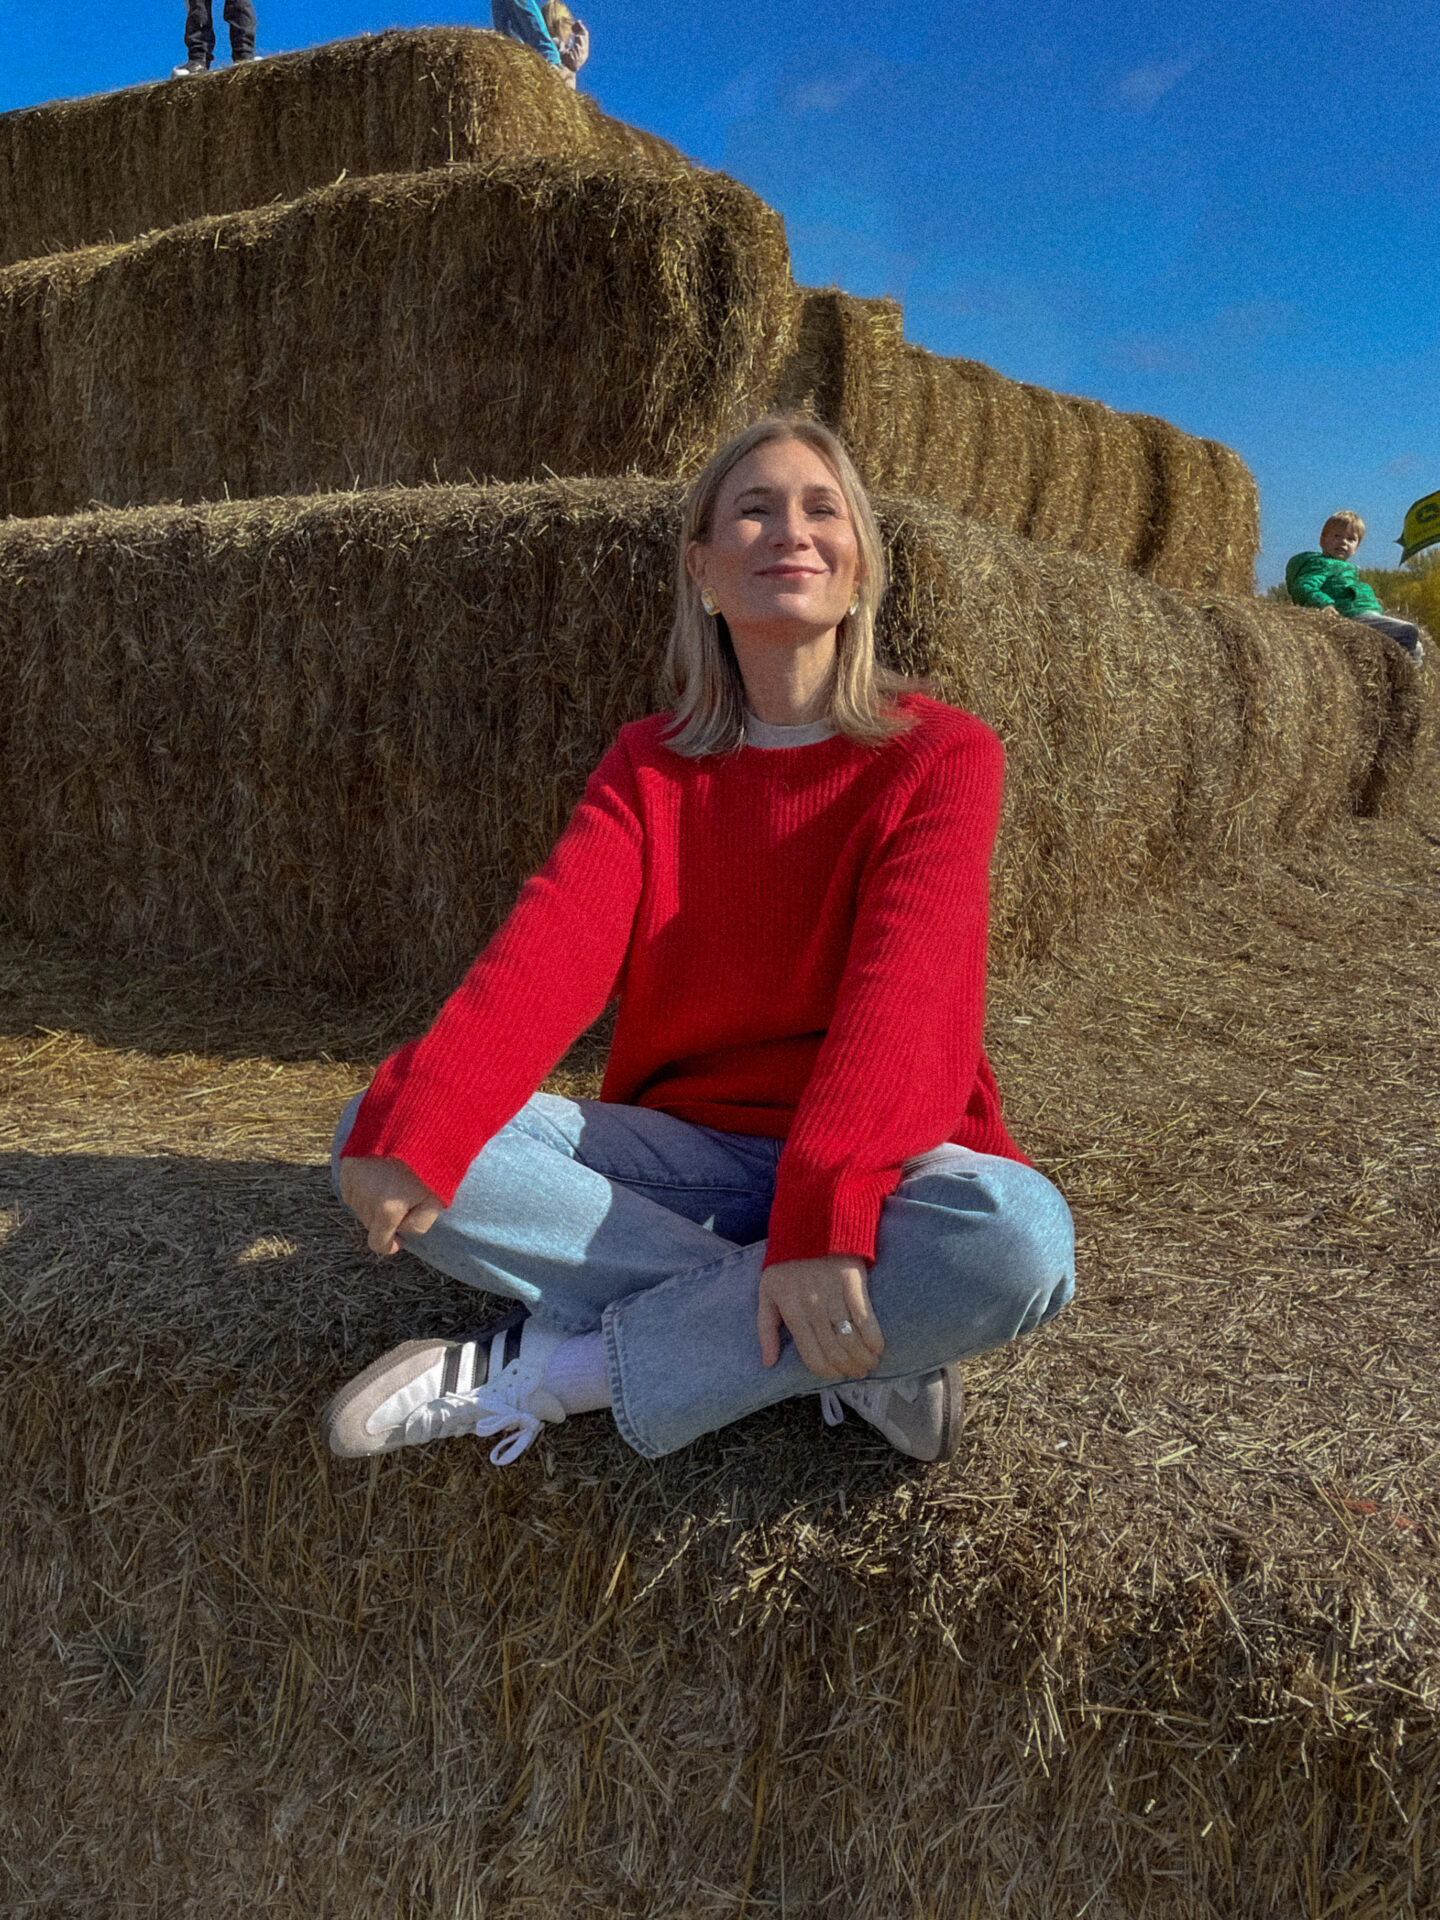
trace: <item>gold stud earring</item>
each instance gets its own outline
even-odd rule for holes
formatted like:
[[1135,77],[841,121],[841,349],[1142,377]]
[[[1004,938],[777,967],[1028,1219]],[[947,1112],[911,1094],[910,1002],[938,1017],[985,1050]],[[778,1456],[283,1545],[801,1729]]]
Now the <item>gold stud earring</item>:
[[718,603],[712,591],[708,587],[703,589],[700,595],[702,606],[707,615],[714,617],[718,611]]

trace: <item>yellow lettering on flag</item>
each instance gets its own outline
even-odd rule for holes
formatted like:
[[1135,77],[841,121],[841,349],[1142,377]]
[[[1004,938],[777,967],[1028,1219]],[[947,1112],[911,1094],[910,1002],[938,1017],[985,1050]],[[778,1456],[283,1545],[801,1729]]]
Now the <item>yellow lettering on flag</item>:
[[1440,541],[1440,490],[1415,502],[1407,511],[1401,536],[1398,542],[1402,547],[1402,564],[1410,559],[1412,555]]

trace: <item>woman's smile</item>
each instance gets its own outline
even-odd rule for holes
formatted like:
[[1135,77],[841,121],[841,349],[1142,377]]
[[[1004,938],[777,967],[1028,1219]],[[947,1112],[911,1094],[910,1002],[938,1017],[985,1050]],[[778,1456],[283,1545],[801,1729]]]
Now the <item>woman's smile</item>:
[[759,447],[729,473],[718,495],[710,539],[692,549],[691,569],[699,584],[711,594],[734,642],[811,644],[832,633],[846,612],[855,588],[859,556],[856,531],[835,473],[814,448],[798,440],[780,440]]

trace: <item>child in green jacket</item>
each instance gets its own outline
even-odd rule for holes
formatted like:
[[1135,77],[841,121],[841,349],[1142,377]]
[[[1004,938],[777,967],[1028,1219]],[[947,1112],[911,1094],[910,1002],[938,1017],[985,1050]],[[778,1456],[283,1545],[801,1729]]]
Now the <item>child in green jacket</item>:
[[1365,525],[1358,513],[1346,509],[1329,516],[1320,534],[1320,552],[1302,552],[1287,563],[1285,582],[1291,600],[1298,605],[1315,608],[1358,620],[1383,632],[1409,652],[1418,665],[1424,657],[1419,627],[1388,615],[1368,583],[1360,579],[1351,558],[1364,538]]

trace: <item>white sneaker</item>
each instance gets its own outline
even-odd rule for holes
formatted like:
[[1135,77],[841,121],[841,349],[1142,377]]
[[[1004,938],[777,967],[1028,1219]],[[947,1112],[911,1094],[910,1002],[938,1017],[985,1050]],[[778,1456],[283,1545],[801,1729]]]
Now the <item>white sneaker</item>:
[[406,1342],[387,1353],[341,1389],[321,1411],[322,1432],[331,1451],[343,1457],[362,1457],[461,1434],[501,1437],[489,1453],[494,1465],[508,1465],[527,1449],[544,1424],[564,1421],[563,1404],[543,1386],[548,1359],[568,1335],[539,1327],[522,1308],[490,1328],[457,1341],[419,1340]]
[[910,1457],[931,1463],[950,1459],[956,1450],[963,1422],[963,1395],[958,1362],[922,1374],[888,1381],[847,1381],[820,1392],[822,1416],[829,1427],[843,1423],[843,1407],[847,1406],[883,1434],[893,1447]]

